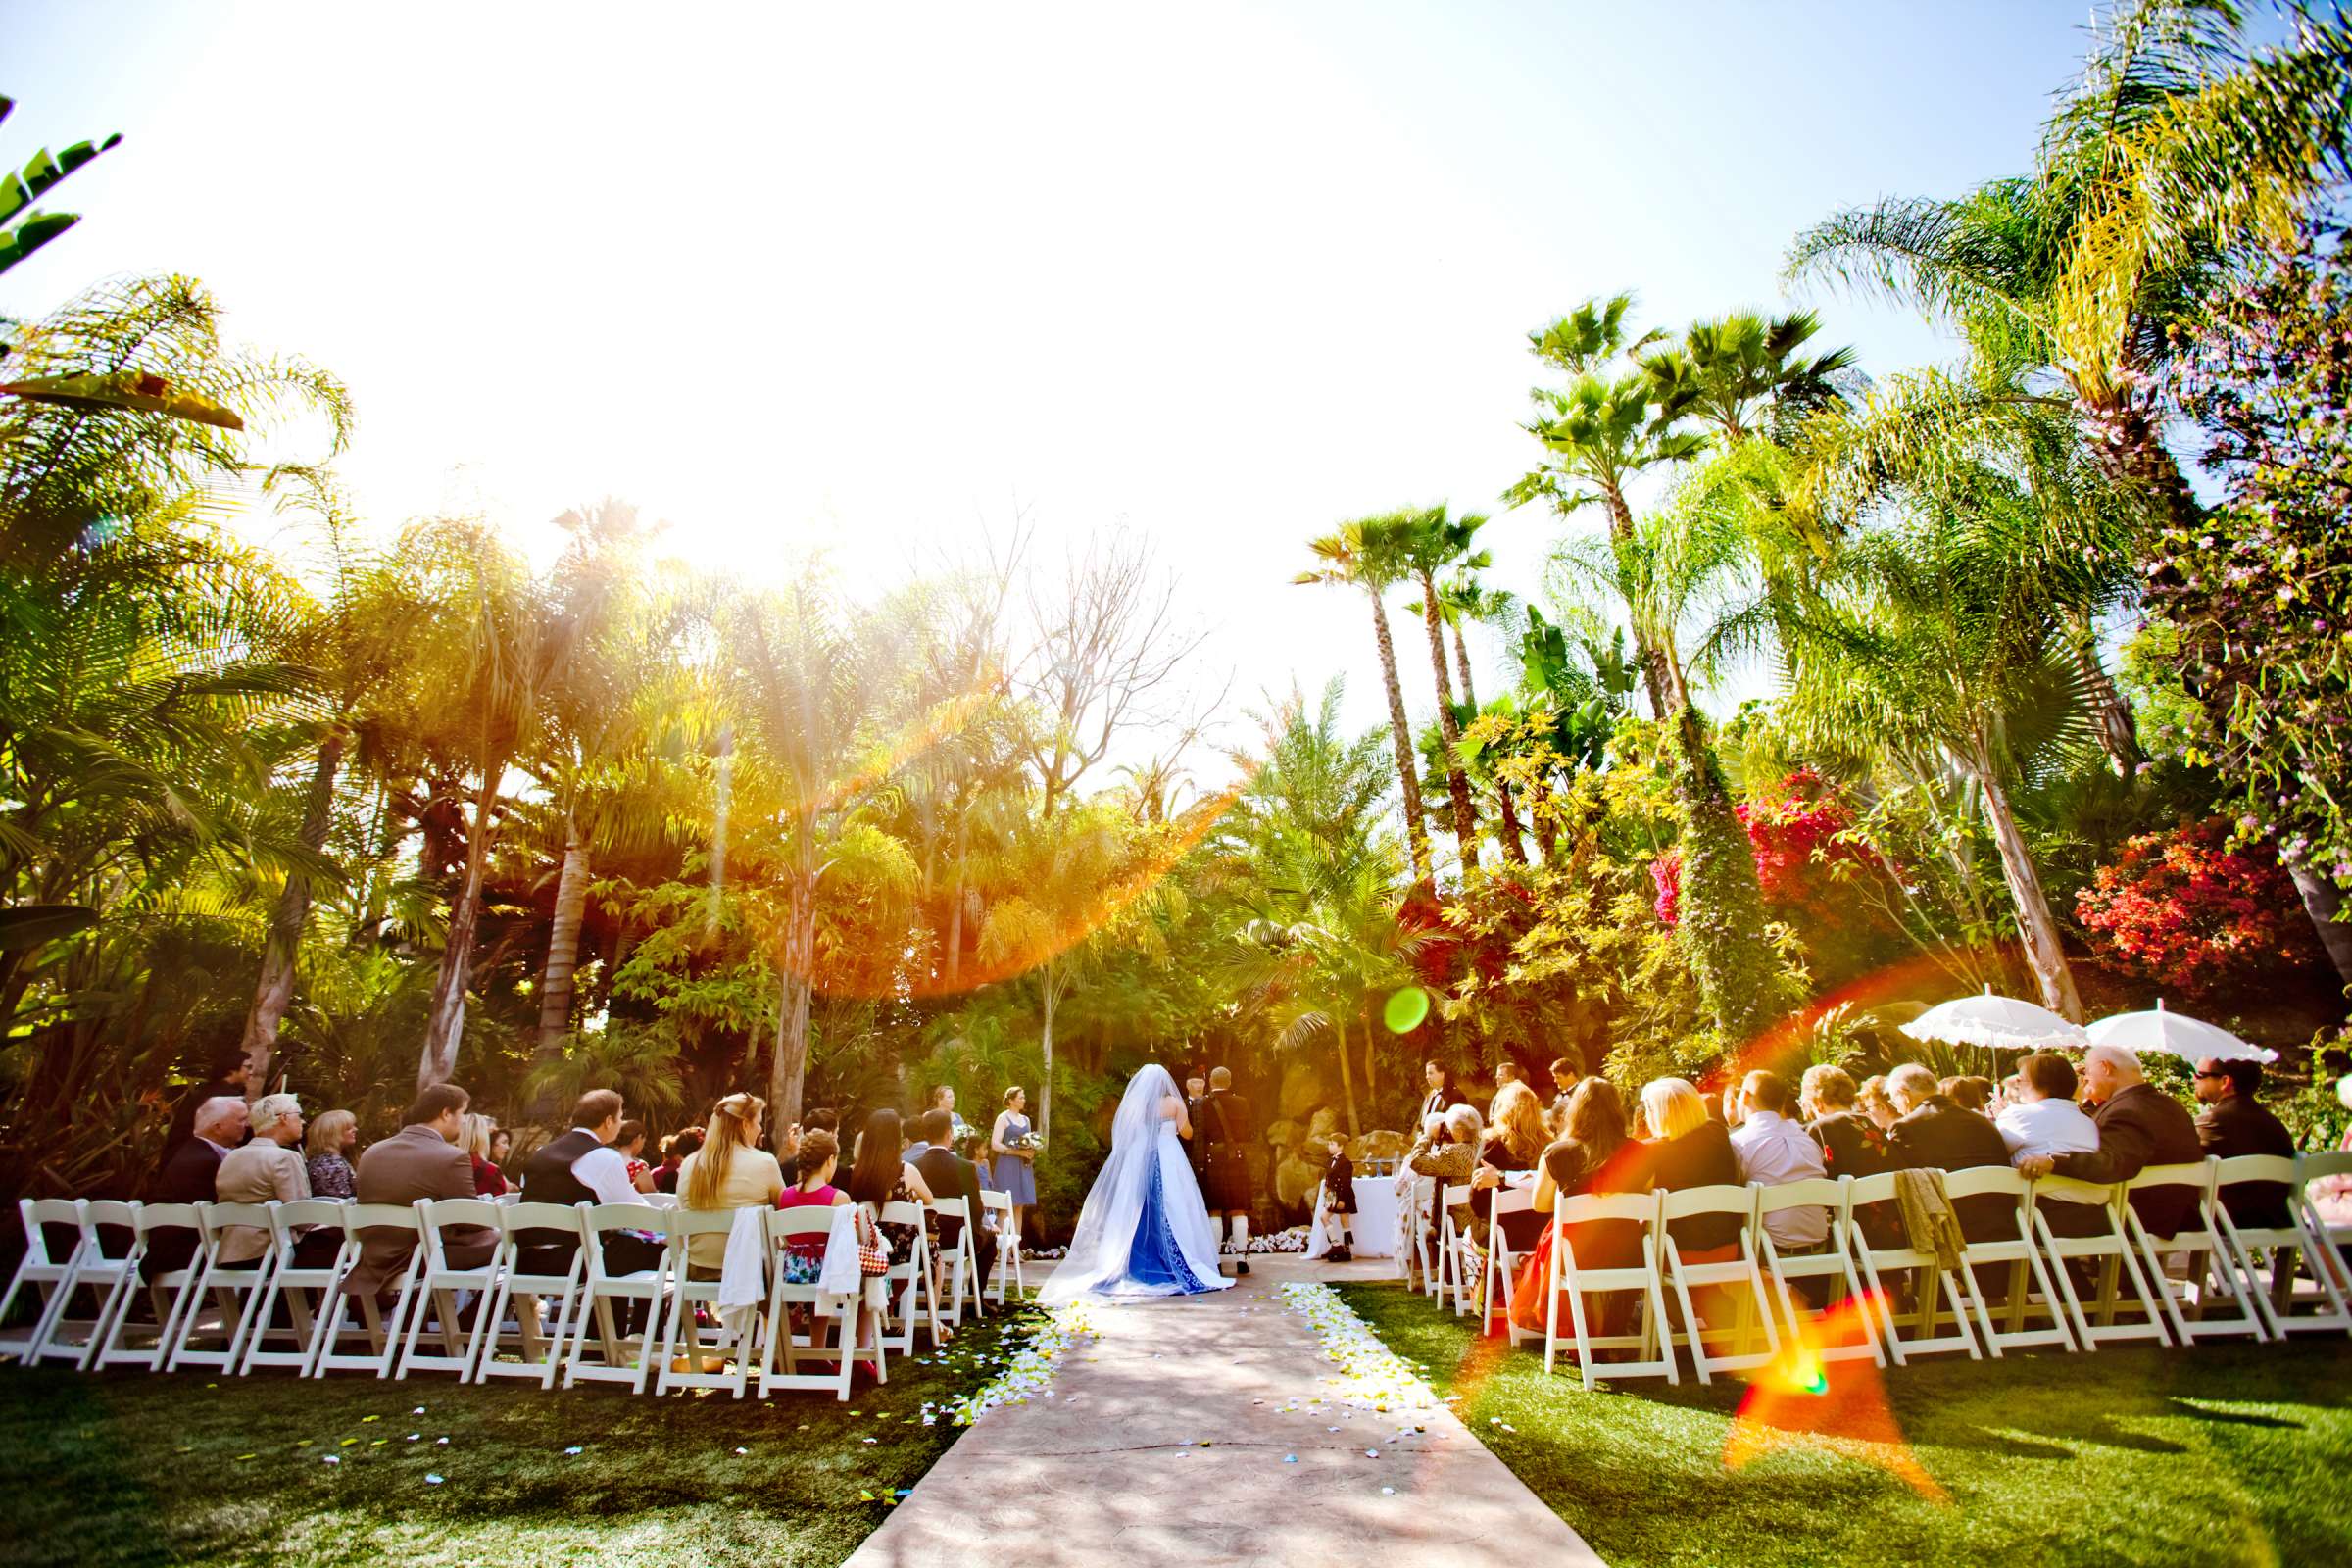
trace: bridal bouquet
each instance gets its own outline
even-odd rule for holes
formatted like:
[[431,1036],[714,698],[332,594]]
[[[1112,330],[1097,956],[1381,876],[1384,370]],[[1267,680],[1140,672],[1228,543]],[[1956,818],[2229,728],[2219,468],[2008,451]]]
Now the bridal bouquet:
[[1046,1147],[1046,1139],[1040,1134],[1033,1131],[1010,1139],[1006,1144],[1006,1148],[1029,1151],[1033,1152],[1042,1153]]

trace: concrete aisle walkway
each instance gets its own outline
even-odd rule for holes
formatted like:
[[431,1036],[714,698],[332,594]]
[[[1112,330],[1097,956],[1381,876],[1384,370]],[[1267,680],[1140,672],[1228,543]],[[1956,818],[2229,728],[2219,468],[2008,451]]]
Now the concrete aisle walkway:
[[1098,1339],[1080,1344],[1048,1397],[992,1411],[959,1440],[850,1560],[851,1568],[938,1568],[955,1562],[1018,1563],[1023,1568],[1141,1568],[1163,1563],[1193,1568],[1573,1568],[1601,1560],[1445,1408],[1404,1416],[1427,1430],[1398,1437],[1399,1415],[1335,1408],[1326,1380],[1336,1376],[1309,1322],[1283,1310],[1278,1287],[1287,1280],[1379,1277],[1387,1264],[1330,1266],[1290,1259],[1253,1259],[1253,1276],[1215,1296],[1093,1309]]

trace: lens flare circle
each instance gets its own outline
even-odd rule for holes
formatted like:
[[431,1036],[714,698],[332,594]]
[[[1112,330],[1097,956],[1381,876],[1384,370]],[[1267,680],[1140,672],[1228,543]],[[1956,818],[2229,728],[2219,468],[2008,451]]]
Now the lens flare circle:
[[1431,1004],[1428,993],[1420,986],[1406,986],[1391,995],[1385,1005],[1384,1018],[1386,1025],[1393,1033],[1400,1035],[1410,1033],[1426,1020]]

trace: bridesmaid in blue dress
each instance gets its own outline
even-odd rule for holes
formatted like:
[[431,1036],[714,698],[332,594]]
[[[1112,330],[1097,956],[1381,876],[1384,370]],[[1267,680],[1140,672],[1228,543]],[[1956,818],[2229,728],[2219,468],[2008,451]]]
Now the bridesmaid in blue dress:
[[1031,1146],[1032,1126],[1025,1114],[1025,1089],[1015,1086],[1004,1091],[1004,1106],[991,1132],[991,1163],[999,1187],[1009,1196],[1024,1248],[1033,1250],[1042,1244],[1042,1226],[1038,1223],[1036,1179],[1033,1167],[1036,1152]]

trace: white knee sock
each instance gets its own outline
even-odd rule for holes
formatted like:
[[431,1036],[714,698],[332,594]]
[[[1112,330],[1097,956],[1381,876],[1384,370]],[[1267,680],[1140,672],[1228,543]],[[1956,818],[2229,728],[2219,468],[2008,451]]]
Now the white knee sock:
[[1248,1216],[1235,1216],[1231,1222],[1234,1241],[1234,1247],[1237,1253],[1246,1255],[1248,1251],[1250,1222]]
[[1219,1215],[1211,1215],[1210,1220],[1217,1252],[1223,1253],[1226,1236],[1226,1223],[1224,1217]]

